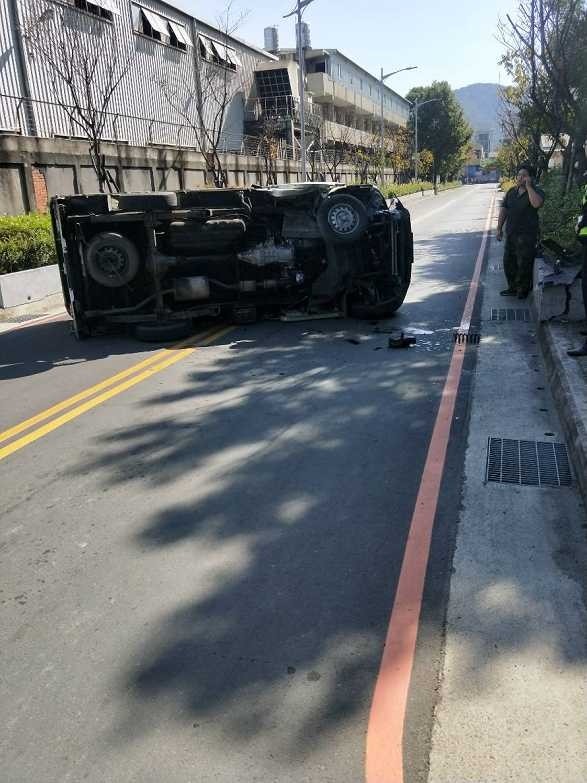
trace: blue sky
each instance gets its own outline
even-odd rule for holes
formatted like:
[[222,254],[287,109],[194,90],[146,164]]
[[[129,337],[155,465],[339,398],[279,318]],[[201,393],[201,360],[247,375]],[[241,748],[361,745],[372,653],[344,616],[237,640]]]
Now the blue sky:
[[[370,0],[318,0],[306,10],[305,19],[310,25],[313,47],[337,48],[370,72],[377,74],[382,66],[388,71],[410,65],[419,65],[418,70],[393,77],[388,85],[403,95],[414,85],[428,84],[435,80],[447,80],[454,89],[475,82],[497,82],[500,78],[499,59],[501,48],[495,38],[498,16],[516,11],[517,0],[444,0],[419,0],[375,3]],[[237,33],[242,38],[262,46],[264,27],[274,23],[279,26],[281,46],[294,46],[294,21],[281,19],[294,6],[295,0],[234,0],[234,9],[248,10],[249,14]],[[176,0],[178,5],[205,19],[214,20],[226,5],[225,0]]]

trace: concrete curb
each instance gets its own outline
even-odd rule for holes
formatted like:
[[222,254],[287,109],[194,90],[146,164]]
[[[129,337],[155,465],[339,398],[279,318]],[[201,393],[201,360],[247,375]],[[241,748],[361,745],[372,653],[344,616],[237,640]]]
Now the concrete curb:
[[552,326],[547,323],[539,323],[537,333],[545,363],[547,376],[564,432],[580,490],[584,501],[587,505],[587,421],[585,417],[585,408],[587,404],[587,387],[578,363],[566,356],[567,345],[554,334]]

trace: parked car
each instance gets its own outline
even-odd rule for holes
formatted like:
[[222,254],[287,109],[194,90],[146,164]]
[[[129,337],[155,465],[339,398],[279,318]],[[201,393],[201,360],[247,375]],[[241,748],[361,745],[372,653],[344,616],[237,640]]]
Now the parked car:
[[77,337],[86,337],[105,324],[130,324],[140,339],[176,339],[190,331],[196,318],[219,317],[243,323],[266,317],[289,319],[346,316],[375,319],[390,315],[401,306],[410,284],[414,248],[409,213],[398,200],[389,207],[380,191],[371,185],[343,186],[327,183],[311,183],[260,188],[127,194],[78,195],[53,198],[50,205],[65,300]]

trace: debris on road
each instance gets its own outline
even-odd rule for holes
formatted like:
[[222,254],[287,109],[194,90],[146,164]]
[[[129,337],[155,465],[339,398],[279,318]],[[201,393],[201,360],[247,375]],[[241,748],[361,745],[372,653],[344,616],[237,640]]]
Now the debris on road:
[[388,347],[391,349],[400,349],[407,348],[417,343],[416,337],[405,335],[404,332],[396,332],[389,340]]

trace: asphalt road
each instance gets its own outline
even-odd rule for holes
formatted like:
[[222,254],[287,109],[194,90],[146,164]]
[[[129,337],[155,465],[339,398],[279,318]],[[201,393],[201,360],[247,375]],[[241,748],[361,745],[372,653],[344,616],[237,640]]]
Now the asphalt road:
[[[405,351],[387,350],[388,336],[367,323],[332,321],[297,324],[266,323],[235,329],[202,347],[176,355],[161,369],[163,353],[125,338],[100,338],[76,344],[65,319],[0,334],[0,430],[7,430],[74,395],[82,396],[0,442],[1,527],[0,534],[2,671],[0,777],[8,783],[84,781],[191,782],[355,783],[365,778],[365,745],[371,705],[410,525],[453,349],[452,329],[460,324],[494,188],[479,185],[410,203],[417,245],[413,285],[400,315],[382,327],[404,328],[417,336],[417,346]],[[461,491],[470,386],[474,365],[474,351],[467,353],[435,526],[403,740],[405,783],[426,781],[442,649],[442,634]],[[85,390],[146,360],[152,363],[84,396]]]

